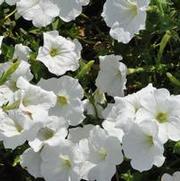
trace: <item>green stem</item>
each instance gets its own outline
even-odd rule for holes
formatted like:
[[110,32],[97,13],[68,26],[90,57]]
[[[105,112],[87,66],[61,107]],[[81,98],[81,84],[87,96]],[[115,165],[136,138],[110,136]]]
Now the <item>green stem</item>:
[[4,21],[5,21],[14,14],[15,14],[17,10],[15,8],[15,10],[11,12],[11,13],[6,16],[5,15]]
[[135,74],[135,73],[139,73],[150,72],[148,73],[157,72],[167,72],[167,70],[174,67],[174,65],[172,64],[160,64],[153,66],[154,65],[150,66],[149,66],[134,68],[128,68],[128,75]]

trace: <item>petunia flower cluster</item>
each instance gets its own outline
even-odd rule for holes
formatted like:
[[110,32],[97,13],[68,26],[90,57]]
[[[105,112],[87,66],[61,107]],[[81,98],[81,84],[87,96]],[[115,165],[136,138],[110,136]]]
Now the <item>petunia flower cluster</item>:
[[[127,77],[127,68],[121,56],[113,54],[99,57],[100,63],[100,69],[96,79],[97,90],[89,97],[85,95],[85,91],[77,79],[65,73],[75,71],[79,68],[79,63],[81,56],[81,44],[76,40],[70,40],[59,35],[57,31],[50,31],[43,34],[44,39],[43,46],[39,48],[38,54],[36,59],[44,64],[50,73],[54,74],[54,77],[47,79],[41,79],[37,85],[32,84],[33,75],[31,72],[31,66],[28,61],[32,50],[28,47],[21,44],[15,45],[12,60],[6,63],[0,64],[0,77],[2,77],[16,64],[18,65],[14,71],[9,75],[7,80],[0,86],[0,138],[3,142],[5,148],[14,149],[26,143],[30,147],[20,156],[20,164],[24,168],[32,175],[36,178],[43,178],[47,181],[57,181],[61,180],[68,181],[92,180],[105,181],[110,181],[117,170],[117,166],[124,162],[124,158],[129,159],[132,168],[141,172],[149,170],[154,166],[161,167],[165,161],[164,151],[164,144],[169,140],[176,141],[180,140],[180,96],[178,95],[171,95],[168,90],[163,88],[157,89],[151,84],[135,93],[124,96],[126,87]],[[87,116],[91,116],[98,121],[92,124],[87,124],[85,120]],[[105,98],[110,95],[115,103],[109,103]],[[168,176],[166,175],[161,178],[165,180]]]
[[33,25],[37,27],[41,27],[49,25],[55,18],[56,17],[60,17],[63,21],[68,22],[73,20],[82,13],[82,6],[85,6],[89,4],[89,0],[68,0],[70,1],[62,0],[13,0],[0,0],[0,6],[4,1],[9,5],[16,5],[17,11],[19,15],[23,16],[23,18],[29,21],[32,21]]
[[[107,0],[104,4],[102,12],[102,16],[107,25],[110,29],[110,36],[119,42],[127,44],[132,38],[142,30],[144,30],[146,26],[146,20],[147,14],[146,12],[150,3],[150,0]],[[31,0],[0,0],[0,6],[4,1],[9,5],[16,5],[17,13],[21,16],[28,21],[32,21],[33,25],[37,27],[44,27],[52,23],[55,18],[58,17],[65,22],[69,22],[76,19],[82,12],[82,7],[87,6],[90,2],[90,0]]]
[[[164,146],[169,139],[175,142],[180,141],[180,95],[171,95],[167,89],[154,87],[151,83],[144,88],[135,93],[126,95],[126,87],[128,70],[121,55],[110,54],[110,55],[99,56],[99,71],[95,83],[96,90],[91,91],[87,91],[80,82],[75,75],[80,67],[80,63],[82,46],[77,39],[74,40],[61,36],[58,31],[49,31],[43,33],[43,44],[39,47],[36,58],[36,61],[43,64],[51,74],[51,78],[47,79],[42,79],[35,85],[33,80],[34,76],[31,70],[30,55],[33,51],[27,46],[20,44],[15,44],[13,58],[7,62],[0,64],[0,139],[6,149],[15,149],[25,143],[28,147],[20,157],[19,164],[36,178],[43,178],[47,181],[80,181],[81,179],[89,181],[110,181],[116,172],[120,171],[118,167],[124,160],[129,161],[132,168],[141,172],[149,170],[154,166],[161,167],[164,163],[166,159]],[[145,29],[146,11],[150,2],[149,0],[107,0],[104,5],[102,16],[110,30],[110,35],[119,42],[128,43],[141,30]],[[55,17],[59,16],[63,21],[68,22],[75,19],[82,11],[82,6],[88,5],[89,0],[10,0],[5,0],[5,3],[12,5],[16,5],[17,11],[24,19],[32,21],[36,27],[46,26],[52,22]],[[162,177],[162,181],[171,180],[178,180],[179,176],[178,171],[171,176],[165,173]],[[3,36],[0,36],[0,47],[3,41]],[[4,52],[0,48],[0,54]],[[89,118],[93,122],[87,122]],[[0,4],[4,2],[0,0]]]

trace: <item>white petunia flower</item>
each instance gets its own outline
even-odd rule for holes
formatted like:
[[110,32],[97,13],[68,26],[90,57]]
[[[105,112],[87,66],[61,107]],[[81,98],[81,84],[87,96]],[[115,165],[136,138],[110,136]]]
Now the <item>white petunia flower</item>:
[[155,89],[150,83],[148,86],[133,94],[130,94],[124,97],[115,97],[115,103],[113,104],[108,104],[108,105],[103,112],[104,121],[102,125],[103,125],[104,129],[108,132],[108,134],[116,137],[121,141],[124,134],[124,133],[128,131],[132,125],[136,120],[136,114],[138,110],[142,107],[141,102],[140,100],[144,97],[152,93]]
[[48,32],[44,33],[44,43],[43,47],[40,47],[38,53],[37,60],[41,61],[48,69],[50,72],[58,76],[65,74],[68,71],[74,71],[78,69],[79,67],[79,63],[81,51],[82,48],[78,40],[72,41],[65,38],[59,35],[57,31],[50,31],[52,32]]
[[134,124],[129,131],[129,132],[124,135],[123,140],[123,150],[125,154],[126,157],[131,159],[131,166],[135,169],[141,171],[150,170],[154,164],[158,167],[162,166],[165,160],[165,158],[163,155],[164,150],[163,143],[159,140],[158,133],[158,125],[154,122],[147,120],[146,120],[138,124]]
[[117,138],[110,136],[101,128],[97,126],[92,130],[91,130],[89,139],[85,139],[81,140],[79,144],[79,148],[83,155],[83,164],[81,170],[81,176],[83,179],[90,180],[106,181],[110,181],[116,171],[116,165],[118,165],[123,162],[123,158],[121,146],[119,141]]
[[13,92],[9,89],[10,88],[5,85],[1,85],[3,86],[0,86],[0,107],[9,103],[12,103],[14,99],[13,100],[14,95]]
[[75,20],[75,18],[81,14],[82,10],[82,6],[84,6],[88,4],[89,2],[89,0],[68,0],[70,1],[64,0],[54,0],[55,4],[59,7],[59,16],[63,21],[68,22],[74,20]]
[[41,159],[40,152],[34,152],[32,148],[30,148],[26,150],[20,157],[20,162],[21,166],[27,170],[30,174],[36,178],[42,177],[41,174],[40,168],[42,160]]
[[[33,76],[30,69],[30,64],[27,62],[29,57],[29,53],[32,51],[26,46],[21,45],[23,44],[17,44],[16,46],[15,44],[15,49],[13,57],[13,60],[18,60],[20,62],[19,65],[15,71],[15,72],[12,73],[9,78],[5,83],[12,91],[17,91],[16,82],[19,77],[22,77],[29,81],[32,80]],[[7,62],[0,65],[0,75],[8,70],[13,64],[12,62]]]
[[[29,47],[25,46],[24,46],[21,44],[16,44],[15,47],[14,56],[13,54],[13,59],[21,61],[18,67],[15,72],[11,75],[9,79],[6,83],[6,85],[14,91],[17,90],[16,83],[17,79],[20,77],[22,77],[29,81],[32,80],[33,76],[30,69],[30,64],[26,61],[28,61],[29,55],[31,51]],[[9,68],[12,64],[13,63],[9,63]]]
[[80,179],[79,175],[80,175],[79,169],[80,165],[79,160],[80,155],[78,149],[76,149],[72,143],[67,140],[63,140],[56,146],[49,146],[47,145],[42,149],[41,154],[42,159],[41,172],[42,176],[44,177],[46,181],[61,181],[59,180],[66,181],[79,181]]
[[5,0],[5,2],[9,5],[14,5],[21,0]]
[[153,94],[153,92],[156,88],[151,85],[153,84],[149,84],[144,88],[143,88],[135,93],[131,94],[128,95],[123,98],[127,101],[134,107],[136,113],[140,108],[142,108],[141,100],[145,97],[149,96],[149,95]]
[[100,58],[100,70],[98,76],[96,80],[96,86],[102,91],[112,96],[123,96],[126,82],[127,69],[126,65],[118,61],[122,59],[122,57],[121,56],[117,56],[112,54],[113,55],[102,56],[98,57]]
[[39,27],[46,26],[52,22],[54,18],[58,16],[59,14],[59,9],[55,3],[54,3],[50,0],[19,0],[21,1],[17,2],[17,12],[25,19],[30,21],[32,20],[34,26]]
[[[16,72],[14,72],[8,77],[9,79],[5,82],[5,86],[6,84],[12,91],[16,91],[17,90],[16,83],[17,79],[20,77],[22,77],[29,81],[32,80],[33,76],[30,70],[30,64],[25,61],[21,60],[23,61],[20,61],[19,65],[15,71]],[[13,64],[12,62],[7,62],[0,65],[0,76],[10,68]]]
[[64,76],[58,79],[54,78],[53,78],[46,80],[41,80],[39,84],[40,86],[46,90],[53,91],[56,95],[57,99],[55,107],[53,107],[50,111],[53,115],[62,116],[68,121],[70,125],[76,125],[82,122],[85,117],[83,114],[84,110],[83,107],[83,103],[81,100],[83,97],[83,89],[79,83],[78,80],[68,76]]
[[150,2],[150,0],[106,0],[104,6],[102,15],[107,25],[111,28],[110,33],[111,36],[119,42],[127,43],[132,39],[134,35],[139,33],[140,30],[144,30],[145,29],[146,15],[146,11],[148,6]]
[[31,141],[29,141],[29,144],[33,150],[33,151],[37,152],[46,144],[51,145],[49,146],[55,145],[60,141],[58,140],[64,139],[67,135],[67,127],[66,122],[63,117],[50,116],[43,122],[44,124],[38,131],[36,135],[36,136],[35,140]]
[[13,56],[13,59],[22,60],[28,62],[30,52],[31,53],[32,52],[30,48],[21,44],[17,44],[16,43],[15,48]]
[[[31,84],[26,80],[22,77],[19,77],[16,85],[19,89],[21,94],[19,95],[21,96],[20,99],[22,106],[26,107],[27,108],[33,106],[37,106],[42,108],[46,110],[47,110],[54,106],[57,100],[55,95],[52,91],[48,91],[44,90],[41,88],[37,86]],[[17,91],[17,95],[18,97],[18,93]]]
[[22,145],[26,140],[33,140],[35,136],[37,131],[41,125],[41,123],[40,122],[36,122],[19,110],[11,110],[13,111],[9,111],[7,114],[2,112],[0,114],[0,136],[3,141],[5,148],[9,148],[14,149],[18,146]]
[[137,112],[137,121],[139,122],[145,119],[151,120],[157,122],[157,123],[159,127],[159,136],[161,140],[165,143],[168,139],[170,139],[174,141],[179,141],[180,139],[180,108],[179,110],[180,104],[180,100],[178,99],[174,96],[170,96],[169,90],[165,89],[157,89],[153,91],[153,93],[146,96],[145,95],[143,99],[141,99],[142,108]]
[[19,1],[21,0],[0,0],[0,5],[4,2],[5,2],[9,5],[14,5]]
[[123,98],[115,97],[115,103],[113,104],[109,104],[103,112],[103,116],[105,120],[104,120],[102,124],[104,128],[108,133],[109,135],[117,137],[120,141],[121,142],[122,142],[122,138],[124,134],[124,132],[127,132],[130,128],[135,118],[135,110],[133,106]]
[[84,139],[89,137],[90,132],[94,127],[94,125],[90,124],[86,125],[85,125],[82,127],[73,128],[69,129],[69,131],[68,140],[72,141],[74,143],[79,143],[80,140]]
[[166,173],[161,177],[161,181],[179,181],[180,179],[180,171],[176,171],[175,174],[174,172],[172,176]]
[[[1,45],[4,37],[2,36],[0,36],[0,55],[1,53]],[[0,3],[1,5],[1,1]]]
[[88,5],[90,1],[91,0],[78,0],[81,5],[84,6]]
[[56,101],[56,97],[53,92],[49,92],[44,90],[37,86],[31,84],[26,80],[22,77],[20,77],[17,81],[16,87],[20,89],[18,90],[14,93],[13,102],[11,103],[2,108],[6,111],[16,109],[20,109],[26,115],[27,115],[33,120],[42,122],[42,121],[46,120],[48,114],[48,110],[55,105]]

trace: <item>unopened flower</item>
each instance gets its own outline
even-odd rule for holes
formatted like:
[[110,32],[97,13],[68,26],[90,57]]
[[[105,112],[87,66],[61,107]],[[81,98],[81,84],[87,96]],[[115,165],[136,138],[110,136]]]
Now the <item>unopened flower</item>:
[[122,59],[122,57],[121,56],[117,56],[112,54],[113,55],[102,56],[98,57],[100,58],[100,70],[98,76],[96,80],[96,86],[102,91],[112,96],[123,96],[124,94],[124,89],[127,87],[125,86],[127,79],[126,81],[127,69],[126,65],[118,61]]

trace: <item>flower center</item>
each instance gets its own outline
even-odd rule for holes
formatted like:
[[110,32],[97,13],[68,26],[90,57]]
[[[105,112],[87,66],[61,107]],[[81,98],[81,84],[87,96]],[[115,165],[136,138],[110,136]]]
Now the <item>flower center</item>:
[[42,141],[48,140],[49,139],[53,137],[54,135],[54,131],[52,129],[45,127],[43,128],[41,128],[38,133],[38,138]]
[[57,101],[58,105],[62,106],[66,106],[68,103],[68,98],[65,96],[57,96]]
[[154,145],[153,136],[149,135],[146,135],[146,143],[149,143],[147,144],[151,146]]
[[108,155],[106,150],[104,148],[100,148],[100,150],[98,150],[98,153],[101,159],[101,160],[105,160],[107,156]]
[[31,101],[26,97],[22,100],[22,104],[25,106],[27,106],[31,104]]
[[137,4],[133,1],[129,1],[129,6],[130,12],[131,12],[133,16],[137,16],[138,14],[138,8]]
[[23,127],[16,121],[14,121],[15,126],[17,131],[20,133],[23,131]]
[[164,112],[159,112],[158,114],[157,112],[156,118],[159,123],[163,123],[168,122],[168,114]]
[[68,155],[60,155],[59,157],[61,160],[63,164],[64,168],[69,169],[72,167],[72,162],[69,157]]
[[59,55],[59,50],[56,48],[51,48],[50,52],[49,52],[51,56],[51,57],[55,57],[55,56]]

